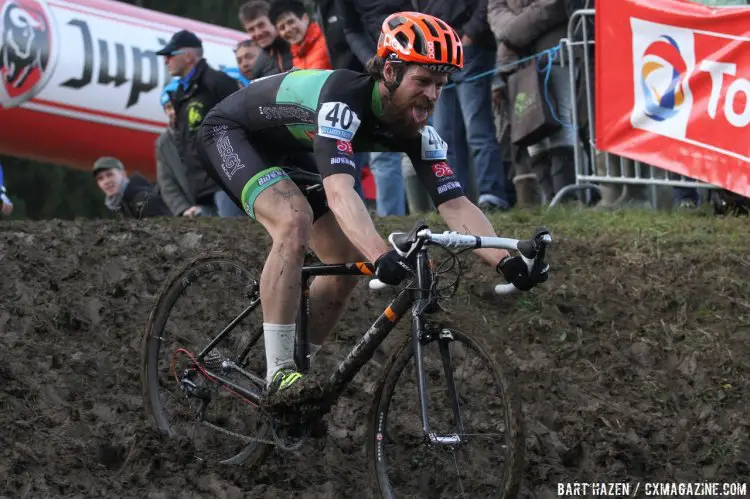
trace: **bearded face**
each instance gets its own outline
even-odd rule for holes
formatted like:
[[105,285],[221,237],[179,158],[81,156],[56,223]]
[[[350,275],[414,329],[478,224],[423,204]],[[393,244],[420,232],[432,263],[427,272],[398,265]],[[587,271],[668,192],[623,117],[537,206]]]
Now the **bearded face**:
[[[390,98],[384,104],[384,118],[395,132],[409,136],[416,136],[428,122],[441,91],[447,80],[445,73],[435,72],[418,65],[408,65],[405,70],[400,85],[391,93]],[[387,62],[384,69],[384,74],[386,81],[396,81],[396,69],[391,62]]]

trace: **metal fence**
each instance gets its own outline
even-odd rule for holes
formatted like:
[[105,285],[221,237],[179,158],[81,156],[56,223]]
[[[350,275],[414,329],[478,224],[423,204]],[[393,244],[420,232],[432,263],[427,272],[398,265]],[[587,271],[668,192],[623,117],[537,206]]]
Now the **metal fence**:
[[[596,149],[594,102],[595,83],[594,76],[594,31],[595,9],[584,9],[574,12],[569,21],[567,38],[561,40],[561,52],[563,64],[569,68],[570,85],[577,111],[573,113],[571,126],[580,133],[574,150],[576,182],[561,189],[549,203],[550,208],[573,191],[584,191],[589,201],[592,189],[599,191],[604,200],[605,194],[611,199],[614,190],[617,199],[610,204],[617,205],[630,199],[640,190],[640,199],[646,199],[652,208],[658,208],[658,187],[712,189],[716,187],[660,168],[602,151]],[[644,196],[643,190],[649,191]]]

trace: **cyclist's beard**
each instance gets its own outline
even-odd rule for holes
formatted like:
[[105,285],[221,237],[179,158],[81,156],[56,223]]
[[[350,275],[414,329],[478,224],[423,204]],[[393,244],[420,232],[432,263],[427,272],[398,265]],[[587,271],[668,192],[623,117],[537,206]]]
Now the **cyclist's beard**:
[[[395,135],[412,136],[417,136],[427,123],[429,117],[432,113],[434,109],[434,103],[423,97],[407,98],[400,98],[396,95],[392,94],[387,99],[387,110],[384,115],[384,120],[389,124],[391,129]],[[415,107],[419,108],[415,113]]]

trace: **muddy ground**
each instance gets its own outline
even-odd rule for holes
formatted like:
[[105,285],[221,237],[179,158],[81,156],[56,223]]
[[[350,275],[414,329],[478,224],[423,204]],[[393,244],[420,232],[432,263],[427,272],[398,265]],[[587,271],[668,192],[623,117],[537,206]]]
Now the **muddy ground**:
[[[492,348],[504,352],[517,372],[527,430],[527,458],[522,497],[555,498],[558,481],[750,481],[750,417],[748,413],[750,366],[750,261],[747,256],[750,241],[745,220],[730,221],[714,230],[711,220],[696,219],[694,226],[681,220],[677,229],[640,227],[612,231],[595,224],[559,225],[550,259],[555,271],[548,285],[522,297],[500,298],[484,294],[497,277],[468,259],[465,291],[447,303],[470,330],[481,331]],[[360,497],[369,477],[364,444],[354,426],[362,425],[372,397],[366,390],[351,389],[330,417],[329,435],[321,442],[308,444],[297,454],[273,454],[257,472],[198,465],[190,461],[184,442],[168,440],[152,430],[144,415],[139,379],[140,341],[154,297],[172,269],[202,252],[230,249],[244,254],[247,265],[258,267],[265,253],[269,238],[243,220],[169,220],[140,222],[4,222],[0,228],[0,497],[116,497],[129,498],[250,497],[267,498]],[[327,359],[351,345],[387,302],[388,295],[373,295],[362,284]],[[506,222],[511,237],[525,237],[532,228],[521,219]],[[380,229],[405,229],[410,221],[380,221]],[[373,381],[378,370],[362,371],[356,386]],[[732,236],[721,234],[733,223]]]

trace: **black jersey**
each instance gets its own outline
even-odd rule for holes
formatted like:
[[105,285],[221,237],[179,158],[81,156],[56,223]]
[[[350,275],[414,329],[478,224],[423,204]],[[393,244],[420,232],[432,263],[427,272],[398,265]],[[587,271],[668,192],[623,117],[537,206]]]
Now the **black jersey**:
[[[264,180],[263,185],[244,186],[240,196],[245,210],[250,197],[254,200],[258,193],[248,194],[268,185],[268,179],[279,181],[281,175],[275,158],[283,154],[311,152],[314,156],[314,165],[298,165],[303,168],[313,169],[323,177],[338,173],[356,174],[353,153],[377,151],[403,152],[408,155],[418,176],[437,206],[448,200],[464,195],[462,188],[446,160],[447,146],[432,126],[425,126],[416,137],[398,137],[380,120],[382,105],[377,83],[370,75],[347,70],[295,70],[289,72],[258,79],[215,106],[206,118],[203,127],[204,142],[207,149],[214,148],[219,154],[214,162],[220,177],[223,173],[230,181],[237,171],[247,168],[242,176],[256,182]],[[251,161],[249,153],[241,150],[245,141],[257,152]],[[246,139],[231,140],[227,133],[241,131]],[[260,157],[265,164],[247,164],[257,162]]]

